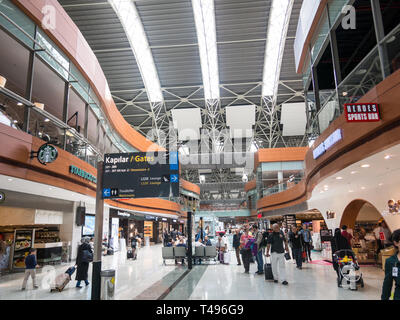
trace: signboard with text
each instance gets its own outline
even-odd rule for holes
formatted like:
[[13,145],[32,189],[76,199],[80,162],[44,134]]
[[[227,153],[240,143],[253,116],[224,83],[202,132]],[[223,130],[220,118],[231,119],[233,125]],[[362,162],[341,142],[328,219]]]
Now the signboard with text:
[[169,152],[137,152],[133,153],[105,154],[104,158],[102,194],[103,199],[142,198],[166,198],[179,196],[179,173],[178,152]]
[[351,104],[345,104],[344,106],[346,121],[349,122],[376,122],[381,120],[380,115],[379,109],[379,105],[375,103],[353,103]]

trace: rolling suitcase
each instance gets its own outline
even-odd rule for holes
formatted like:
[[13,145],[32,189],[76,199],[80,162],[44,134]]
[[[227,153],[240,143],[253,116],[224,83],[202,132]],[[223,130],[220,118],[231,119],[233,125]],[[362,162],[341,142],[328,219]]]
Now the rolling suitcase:
[[274,280],[272,269],[272,267],[271,263],[266,262],[264,265],[264,268],[265,280]]
[[51,289],[51,293],[52,292],[56,291],[61,292],[70,281],[72,276],[74,273],[76,269],[74,265],[73,267],[68,268],[66,272],[57,276],[55,279],[55,283]]

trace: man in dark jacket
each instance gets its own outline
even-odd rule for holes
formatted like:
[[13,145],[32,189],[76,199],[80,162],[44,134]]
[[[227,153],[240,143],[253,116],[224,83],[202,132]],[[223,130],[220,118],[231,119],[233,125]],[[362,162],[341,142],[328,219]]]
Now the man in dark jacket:
[[81,240],[81,244],[78,249],[77,260],[76,258],[77,270],[76,280],[77,282],[76,287],[81,288],[80,283],[81,285],[81,281],[85,281],[86,286],[90,285],[89,284],[88,279],[88,272],[89,264],[93,258],[93,252],[89,243],[89,238],[86,237]]
[[291,243],[293,258],[295,259],[296,263],[298,269],[302,269],[302,257],[303,247],[302,236],[299,232],[298,228],[296,226],[292,226],[292,230],[289,233],[289,242]]
[[400,268],[400,228],[399,230],[394,231],[391,238],[392,241],[397,250],[396,254],[386,260],[385,265],[385,276],[383,284],[382,291],[381,300],[389,300],[392,291],[393,283],[395,283],[394,300],[400,300],[400,276],[399,272]]
[[31,248],[30,250],[29,248],[29,254],[26,256],[25,261],[26,270],[25,268],[25,274],[22,286],[22,290],[25,290],[29,277],[32,277],[33,285],[33,286],[36,290],[38,287],[36,280],[36,270],[34,270],[38,267],[35,252],[36,254],[36,249]]
[[241,235],[239,229],[237,229],[233,237],[233,248],[235,249],[237,261],[237,265],[241,265],[240,254],[240,237]]

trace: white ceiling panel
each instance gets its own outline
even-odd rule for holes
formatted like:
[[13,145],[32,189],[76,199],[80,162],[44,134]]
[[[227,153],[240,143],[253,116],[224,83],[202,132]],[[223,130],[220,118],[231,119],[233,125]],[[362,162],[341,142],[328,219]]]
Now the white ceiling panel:
[[255,124],[255,105],[247,105],[245,106],[233,106],[225,108],[226,116],[226,124],[230,129],[230,134],[231,138],[251,138],[253,135],[253,131],[252,129]]
[[283,129],[282,136],[300,136],[305,134],[307,118],[306,120],[306,107],[305,103],[292,103],[290,104],[282,104],[281,115],[281,124],[283,124]]
[[172,116],[174,128],[178,130],[178,136],[179,140],[200,140],[200,128],[202,127],[201,112],[199,108],[191,108],[189,109],[176,109],[172,110]]

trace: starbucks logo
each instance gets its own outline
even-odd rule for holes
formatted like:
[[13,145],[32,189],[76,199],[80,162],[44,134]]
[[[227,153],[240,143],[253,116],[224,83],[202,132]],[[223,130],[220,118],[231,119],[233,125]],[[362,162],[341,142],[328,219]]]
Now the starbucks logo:
[[41,164],[46,165],[47,163],[51,163],[55,161],[56,160],[58,156],[58,152],[56,148],[54,146],[47,144],[45,144],[39,148],[37,155],[38,160]]

